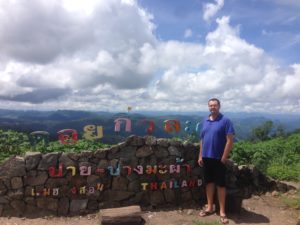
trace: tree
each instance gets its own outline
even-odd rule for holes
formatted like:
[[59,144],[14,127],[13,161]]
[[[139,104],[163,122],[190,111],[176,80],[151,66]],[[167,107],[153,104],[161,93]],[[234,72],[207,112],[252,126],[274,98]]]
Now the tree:
[[252,130],[252,137],[251,139],[256,141],[257,140],[263,141],[264,140],[268,140],[270,136],[271,131],[273,127],[273,122],[271,120],[267,120],[267,121],[263,123],[264,124],[258,126],[253,129]]

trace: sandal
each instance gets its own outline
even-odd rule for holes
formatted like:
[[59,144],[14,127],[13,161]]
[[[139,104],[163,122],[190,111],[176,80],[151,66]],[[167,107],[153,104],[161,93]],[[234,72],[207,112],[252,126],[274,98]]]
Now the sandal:
[[214,211],[210,211],[202,210],[199,212],[199,216],[201,217],[205,217],[211,215],[215,213]]
[[229,222],[228,218],[225,216],[227,215],[223,216],[220,216],[220,222],[223,224],[228,224]]

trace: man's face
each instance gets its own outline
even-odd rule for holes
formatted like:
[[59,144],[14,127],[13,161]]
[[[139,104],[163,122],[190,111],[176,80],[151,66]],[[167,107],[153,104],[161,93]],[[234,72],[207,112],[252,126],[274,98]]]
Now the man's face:
[[218,114],[220,109],[220,106],[217,101],[209,101],[208,104],[209,112],[210,110],[211,114]]

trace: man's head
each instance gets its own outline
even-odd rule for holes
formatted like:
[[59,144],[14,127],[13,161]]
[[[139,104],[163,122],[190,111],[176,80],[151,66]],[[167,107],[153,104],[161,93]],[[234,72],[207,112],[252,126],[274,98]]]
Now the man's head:
[[212,98],[208,101],[208,105],[209,111],[210,111],[212,115],[218,115],[219,113],[220,108],[221,106],[220,101],[216,98]]

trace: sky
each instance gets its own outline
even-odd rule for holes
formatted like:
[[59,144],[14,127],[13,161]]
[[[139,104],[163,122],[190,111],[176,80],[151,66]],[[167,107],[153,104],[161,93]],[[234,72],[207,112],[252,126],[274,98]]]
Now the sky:
[[130,105],[134,111],[207,111],[207,100],[214,97],[219,98],[224,111],[243,112],[300,113],[300,0],[122,0],[25,0],[0,0],[0,109],[45,110],[69,109],[76,110],[107,111],[125,111]]

